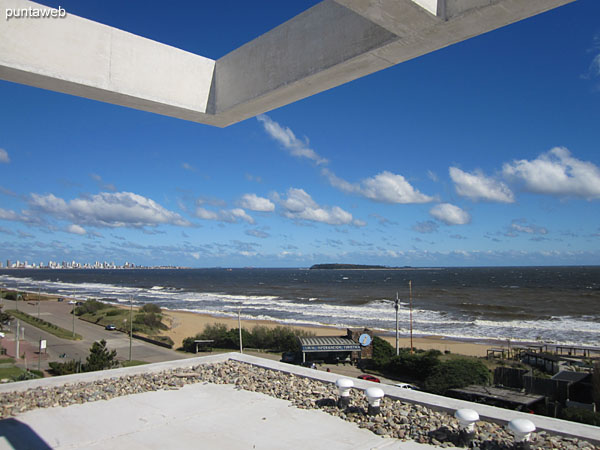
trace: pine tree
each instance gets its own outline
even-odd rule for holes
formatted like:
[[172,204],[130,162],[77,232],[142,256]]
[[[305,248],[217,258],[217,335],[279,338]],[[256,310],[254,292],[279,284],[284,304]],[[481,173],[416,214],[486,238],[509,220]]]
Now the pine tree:
[[106,347],[106,342],[104,339],[98,342],[94,342],[90,350],[90,353],[87,358],[84,367],[84,371],[88,372],[109,369],[118,365],[116,358],[117,354],[116,350],[109,351]]

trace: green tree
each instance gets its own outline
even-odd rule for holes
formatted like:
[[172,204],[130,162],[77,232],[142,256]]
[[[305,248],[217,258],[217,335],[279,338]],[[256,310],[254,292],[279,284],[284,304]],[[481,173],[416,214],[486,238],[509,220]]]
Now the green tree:
[[82,371],[88,372],[108,369],[116,367],[118,363],[116,359],[117,354],[116,350],[109,351],[106,347],[106,342],[104,339],[98,342],[94,342],[91,348]]
[[107,304],[94,299],[90,299],[86,301],[81,305],[75,308],[75,314],[78,316],[89,313],[92,314],[97,312],[102,309],[108,308],[111,306]]
[[150,313],[159,314],[161,313],[161,309],[158,305],[151,303],[146,303],[141,307],[141,311],[145,313]]
[[0,304],[0,330],[4,329],[3,328],[3,324],[7,323],[10,321],[11,317],[11,315],[2,311],[2,307]]
[[437,394],[444,395],[449,389],[462,388],[471,385],[485,385],[489,384],[490,376],[490,372],[482,362],[476,359],[464,358],[457,358],[440,363],[436,366],[425,380],[424,385],[425,390]]
[[71,360],[64,362],[49,362],[50,371],[55,375],[59,376],[64,375],[73,374],[78,372],[80,368],[80,362],[75,360]]
[[374,336],[372,346],[373,344],[373,362],[376,368],[380,368],[384,366],[389,362],[390,358],[394,357],[396,353],[395,349],[390,343],[383,339],[377,336]]

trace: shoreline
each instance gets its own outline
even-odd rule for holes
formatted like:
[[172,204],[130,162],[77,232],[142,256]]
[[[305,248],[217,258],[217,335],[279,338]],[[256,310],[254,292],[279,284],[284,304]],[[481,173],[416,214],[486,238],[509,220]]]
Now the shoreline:
[[[174,348],[181,346],[182,340],[203,331],[206,325],[218,323],[223,323],[229,328],[238,328],[238,318],[227,317],[179,310],[163,309],[162,313],[170,322],[170,330],[165,330],[162,334],[170,337],[175,343]],[[442,352],[449,351],[455,354],[470,356],[485,357],[491,343],[463,341],[442,336],[420,336],[413,338],[413,344],[415,348],[427,350],[436,349]],[[285,324],[274,321],[261,319],[242,319],[242,328],[250,329],[256,326],[264,326],[271,328],[282,326],[313,333],[318,336],[346,336],[346,328],[339,328],[331,326]],[[395,335],[374,332],[373,334],[378,336],[395,346]],[[399,340],[399,348],[410,348],[410,338],[401,336]],[[500,345],[499,341],[496,345]]]
[[[427,350],[431,349],[469,356],[486,357],[488,348],[506,348],[510,346],[547,345],[557,345],[556,343],[519,340],[506,340],[490,338],[475,338],[438,335],[413,335],[413,348]],[[162,313],[167,319],[168,330],[164,330],[161,335],[168,336],[175,342],[174,348],[180,347],[184,338],[193,336],[203,331],[206,325],[218,323],[223,323],[229,328],[238,328],[238,318],[225,315],[202,313],[186,310],[170,309],[162,307]],[[345,336],[347,328],[318,324],[289,323],[264,319],[242,318],[242,328],[250,329],[256,326],[264,326],[271,328],[282,326],[313,333],[317,336]],[[74,297],[64,296],[53,293],[24,291],[27,295],[26,301],[37,301],[38,295],[41,301],[56,301],[58,297],[62,297],[65,301],[74,300],[84,300]],[[395,348],[395,334],[394,330],[371,329],[373,335],[383,338]],[[406,335],[399,335],[399,348],[410,348],[410,337]],[[116,307],[128,309],[128,304],[106,302]],[[2,288],[7,291],[14,290],[10,288]],[[134,310],[138,310],[140,306],[134,306]]]

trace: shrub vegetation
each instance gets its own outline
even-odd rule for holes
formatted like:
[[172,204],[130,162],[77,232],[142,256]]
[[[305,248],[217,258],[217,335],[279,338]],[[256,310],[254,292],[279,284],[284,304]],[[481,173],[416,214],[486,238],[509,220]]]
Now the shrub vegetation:
[[[295,352],[300,351],[298,337],[314,336],[314,333],[312,333],[280,326],[270,328],[263,326],[256,326],[249,331],[242,327],[242,338],[244,347],[260,349],[276,352]],[[196,352],[196,346],[193,340],[214,340],[213,346],[218,348],[235,349],[239,349],[239,328],[234,328],[228,329],[224,323],[207,324],[203,331],[195,336],[184,339],[182,347],[184,351],[191,352]]]
[[446,361],[441,360],[442,353],[437,350],[430,350],[426,351],[417,349],[412,354],[409,348],[403,348],[399,350],[399,356],[395,355],[395,349],[386,341],[378,337],[373,338],[373,358],[371,367],[387,375],[405,380],[409,379],[420,385],[427,391],[438,394],[444,394],[450,389],[464,387],[473,384],[489,384],[490,373],[486,366],[478,359],[465,357],[459,358],[453,358]]

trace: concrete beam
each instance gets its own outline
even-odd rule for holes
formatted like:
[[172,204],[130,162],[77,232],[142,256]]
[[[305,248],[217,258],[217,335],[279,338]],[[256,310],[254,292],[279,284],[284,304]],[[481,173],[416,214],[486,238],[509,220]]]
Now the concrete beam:
[[129,107],[201,122],[210,120],[206,113],[213,76],[215,61],[111,27],[69,14],[62,18],[25,18],[5,20],[5,10],[18,10],[32,8],[40,10],[53,10],[47,7],[23,0],[0,0],[0,79]]
[[[6,80],[216,126],[226,126],[268,111],[402,62],[565,4],[575,0],[325,0],[254,40],[215,61],[69,14],[63,19],[22,19],[0,20],[0,79]],[[0,15],[7,9],[51,9],[25,0],[0,0]]]

